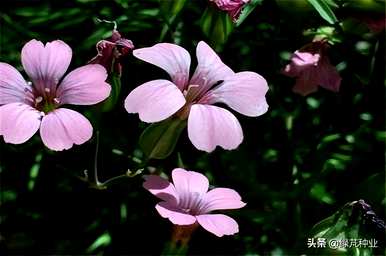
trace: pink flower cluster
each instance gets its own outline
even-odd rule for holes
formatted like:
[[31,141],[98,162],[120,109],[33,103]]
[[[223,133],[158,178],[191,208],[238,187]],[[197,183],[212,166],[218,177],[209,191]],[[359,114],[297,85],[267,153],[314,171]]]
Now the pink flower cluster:
[[[243,140],[243,134],[240,124],[234,115],[226,109],[212,105],[216,103],[224,103],[239,113],[254,117],[265,113],[269,107],[265,99],[268,88],[266,80],[256,73],[248,71],[236,73],[222,62],[215,52],[204,42],[200,42],[197,47],[197,55],[198,65],[193,75],[189,78],[190,56],[186,50],[175,44],[161,43],[151,47],[134,50],[134,56],[164,69],[170,74],[172,81],[160,79],[145,83],[132,91],[125,100],[125,108],[130,113],[138,113],[141,120],[145,122],[159,122],[173,115],[183,120],[188,119],[188,136],[196,148],[209,152],[220,146],[226,149],[236,149]],[[22,64],[32,82],[26,82],[16,69],[5,63],[0,64],[0,133],[8,143],[18,144],[27,141],[39,130],[43,143],[52,150],[70,149],[73,144],[82,144],[92,137],[92,126],[86,118],[77,112],[63,107],[68,104],[89,105],[99,103],[108,97],[111,87],[105,81],[107,77],[106,69],[98,64],[90,64],[74,70],[62,79],[71,61],[72,51],[68,45],[59,40],[44,44],[39,41],[31,40],[22,49]],[[91,61],[103,64],[107,68],[111,68],[112,58],[118,58],[132,49],[132,42],[122,38],[116,32],[110,42],[102,41],[98,43],[100,53]],[[117,46],[123,46],[124,52],[119,52]]]
[[216,103],[223,103],[238,112],[247,116],[254,117],[264,114],[269,108],[265,98],[268,88],[266,80],[257,73],[247,71],[236,73],[222,62],[220,58],[204,41],[198,43],[196,52],[198,65],[191,78],[189,74],[191,58],[188,52],[183,48],[177,45],[168,43],[160,43],[148,48],[143,48],[132,51],[135,57],[160,67],[169,73],[172,81],[160,79],[147,82],[134,89],[127,97],[125,101],[125,108],[130,113],[138,113],[141,120],[150,123],[162,121],[174,115],[182,119],[188,119],[188,136],[195,147],[200,150],[211,152],[218,146],[228,150],[237,148],[243,139],[242,129],[236,117],[226,109],[212,105]]
[[[130,93],[125,102],[125,106],[128,112],[138,112],[144,122],[158,122],[175,114],[182,119],[188,118],[188,130],[190,139],[197,148],[210,152],[218,145],[228,149],[233,149],[241,143],[243,136],[240,125],[235,117],[227,110],[211,105],[218,102],[224,103],[240,113],[249,116],[257,116],[266,112],[268,108],[265,98],[268,87],[264,78],[253,72],[243,72],[235,73],[223,63],[213,50],[205,42],[200,42],[197,47],[198,66],[193,76],[189,79],[190,56],[184,49],[176,45],[164,43],[152,47],[135,50],[134,56],[159,66],[169,72],[173,82],[166,80],[156,80],[145,83]],[[72,50],[68,45],[59,40],[45,44],[36,40],[32,40],[23,47],[21,57],[23,67],[32,82],[27,82],[15,68],[5,63],[0,63],[0,134],[7,143],[19,144],[29,140],[40,128],[40,135],[43,142],[49,149],[56,150],[70,149],[74,144],[82,144],[91,138],[93,129],[89,121],[82,115],[62,106],[67,104],[84,105],[96,104],[107,98],[111,90],[110,85],[106,83],[107,73],[105,68],[98,64],[91,64],[78,68],[64,76],[72,57]],[[174,184],[154,175],[145,175],[144,187],[162,200],[156,207],[161,216],[168,219],[176,225],[187,225],[198,224],[218,237],[238,233],[238,225],[234,219],[222,214],[211,214],[212,210],[237,209],[246,206],[237,192],[231,189],[217,188],[209,191],[209,180],[202,174],[182,169],[174,169],[172,175]],[[111,68],[112,58],[119,58],[114,53],[120,38],[111,42],[99,42],[100,53],[93,61]],[[125,49],[131,50],[129,42],[124,40]]]
[[207,178],[200,173],[177,168],[172,171],[173,184],[157,175],[145,175],[144,188],[148,190],[163,201],[157,204],[155,208],[162,217],[169,219],[174,225],[191,225],[197,223],[205,229],[219,237],[226,235],[233,235],[239,231],[238,225],[236,221],[230,217],[222,214],[211,214],[212,211],[230,209],[238,209],[243,207],[247,204],[241,201],[241,197],[235,190],[226,188],[216,188],[209,191],[209,183]]
[[0,63],[0,106],[0,133],[6,142],[16,144],[23,143],[28,140],[40,129],[40,135],[44,144],[49,148],[53,150],[69,149],[75,144],[79,145],[91,139],[93,129],[89,121],[82,115],[75,111],[62,107],[67,104],[82,105],[91,105],[102,101],[108,97],[110,92],[110,85],[105,82],[107,75],[105,68],[97,64],[92,64],[80,67],[69,73],[62,79],[70,63],[72,56],[72,49],[62,41],[58,40],[45,44],[36,40],[31,40],[22,48],[21,59],[24,69],[32,82],[27,82],[15,68],[5,63]]

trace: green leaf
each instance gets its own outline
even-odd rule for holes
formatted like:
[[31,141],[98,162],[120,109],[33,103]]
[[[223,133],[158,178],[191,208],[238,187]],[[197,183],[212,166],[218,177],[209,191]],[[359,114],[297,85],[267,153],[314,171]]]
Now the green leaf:
[[[326,239],[327,245],[329,245],[330,240],[335,240],[342,241],[346,240],[350,243],[351,240],[375,240],[380,241],[384,234],[385,223],[378,218],[372,210],[371,207],[362,200],[358,200],[346,204],[346,205],[331,216],[318,223],[311,229],[309,237]],[[359,247],[351,246],[347,246],[334,249],[328,246],[324,249],[319,249],[311,254],[326,255],[373,255],[372,250],[369,246],[363,246]]]
[[15,14],[19,16],[28,17],[47,16],[47,15],[49,12],[50,11],[48,6],[41,6],[38,8],[34,7],[30,7],[16,8],[15,10]]
[[165,20],[165,23],[161,32],[160,36],[159,41],[163,41],[167,33],[171,28],[172,24],[180,12],[183,8],[186,2],[186,0],[169,0],[167,1],[163,0],[159,0],[160,2],[160,8]]
[[338,21],[334,13],[326,1],[327,0],[308,0],[309,3],[315,8],[322,18],[326,20],[328,23],[333,24],[337,23]]
[[30,170],[30,175],[28,183],[28,190],[33,190],[36,182],[36,180],[38,176],[41,164],[40,163],[42,159],[42,155],[43,156],[41,152],[39,152],[35,157],[35,162],[32,166]]
[[327,204],[331,204],[335,201],[334,200],[331,194],[326,190],[325,185],[320,183],[316,183],[311,189],[310,193],[312,197],[313,197],[318,200]]
[[262,0],[252,0],[246,5],[245,6],[241,12],[239,17],[236,22],[236,26],[240,26],[244,21],[251,13],[256,7],[262,3]]
[[181,11],[184,6],[186,2],[186,0],[169,0],[167,1],[163,0],[159,0],[160,2],[161,11],[169,17],[176,16]]
[[116,104],[119,98],[120,93],[121,89],[121,78],[118,73],[113,73],[109,75],[109,83],[111,86],[111,91],[109,96],[106,100],[101,103],[101,108],[103,112],[108,112],[112,110]]
[[98,248],[103,247],[104,247],[108,246],[111,242],[111,237],[109,233],[107,232],[105,232],[105,233],[99,236],[94,242],[87,250],[87,253],[91,253],[95,252]]
[[156,123],[152,124],[146,128],[140,137],[139,142],[140,147],[149,158],[160,159],[164,159],[170,155],[173,151],[176,145],[180,135],[183,130],[186,126],[186,120],[182,120],[179,118],[169,118],[169,119]]
[[139,11],[138,14],[142,16],[147,16],[154,17],[158,15],[159,13],[159,9],[157,8],[153,8],[155,9],[144,9]]
[[335,134],[331,134],[326,136],[322,138],[320,142],[317,146],[317,150],[318,149],[320,150],[322,148],[323,148],[329,144],[333,142],[335,142],[341,138],[341,134],[337,134],[339,133]]
[[230,17],[224,12],[220,12],[212,7],[208,7],[201,18],[201,27],[203,32],[208,38],[213,45],[216,50],[219,50],[222,46],[227,40],[229,36],[233,29],[233,24]]

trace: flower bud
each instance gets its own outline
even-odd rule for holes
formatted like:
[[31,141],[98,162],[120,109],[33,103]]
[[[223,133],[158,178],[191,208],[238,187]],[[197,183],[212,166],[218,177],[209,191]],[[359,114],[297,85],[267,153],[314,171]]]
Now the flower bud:
[[121,37],[120,33],[116,30],[113,30],[112,36],[108,39],[99,41],[96,46],[98,53],[95,57],[88,62],[90,64],[99,64],[105,67],[109,74],[116,73],[120,76],[122,72],[122,68],[121,64],[122,58],[126,56],[131,53],[134,48],[132,41]]

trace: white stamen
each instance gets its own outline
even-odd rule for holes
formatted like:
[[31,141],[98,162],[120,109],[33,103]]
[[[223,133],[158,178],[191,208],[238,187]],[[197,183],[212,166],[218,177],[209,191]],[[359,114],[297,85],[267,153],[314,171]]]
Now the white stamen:
[[35,103],[37,103],[37,104],[43,101],[43,97],[41,96],[37,96],[39,97],[35,98]]
[[39,113],[41,117],[44,117],[45,115],[46,114],[42,111]]
[[50,88],[46,88],[48,87],[44,88],[44,91],[48,93],[50,92]]
[[61,103],[60,102],[58,98],[54,98],[53,101],[57,104]]
[[199,86],[200,85],[192,84],[188,86],[188,90],[191,89],[198,88]]
[[28,81],[30,82],[27,82],[27,85],[30,86],[32,85],[32,82]]

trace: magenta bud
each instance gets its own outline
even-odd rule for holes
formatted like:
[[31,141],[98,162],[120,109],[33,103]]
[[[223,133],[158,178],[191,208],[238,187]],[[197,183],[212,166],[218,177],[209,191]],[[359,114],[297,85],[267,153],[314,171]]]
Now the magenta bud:
[[238,18],[242,10],[246,4],[250,2],[250,0],[208,0],[214,3],[220,10],[228,12],[228,14],[232,19],[233,22],[235,22]]
[[116,73],[120,76],[122,72],[122,68],[121,64],[122,58],[126,56],[131,53],[134,48],[134,45],[131,40],[125,39],[121,35],[117,30],[113,30],[111,37],[105,40],[99,41],[96,46],[98,54],[92,59],[87,63],[92,64],[99,64],[105,67],[108,73]]

